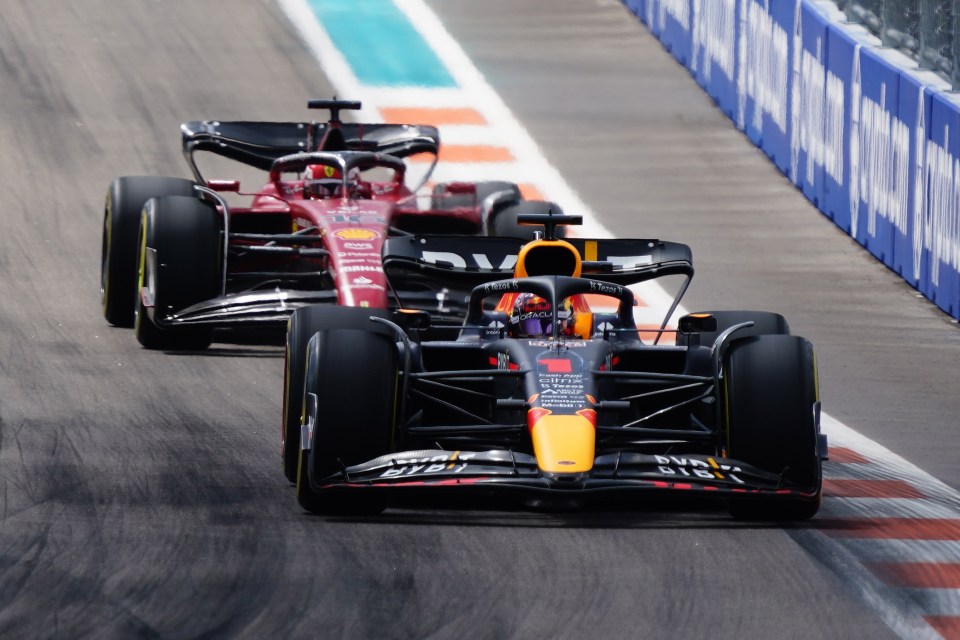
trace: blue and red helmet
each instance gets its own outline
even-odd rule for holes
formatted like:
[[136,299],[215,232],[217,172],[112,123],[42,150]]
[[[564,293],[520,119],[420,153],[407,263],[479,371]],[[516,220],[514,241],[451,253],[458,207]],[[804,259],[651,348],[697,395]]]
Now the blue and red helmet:
[[[520,293],[515,300],[510,316],[508,326],[508,334],[515,338],[544,337],[552,337],[553,333],[552,324],[554,315],[550,301],[531,293]],[[571,302],[567,298],[558,310],[556,315],[561,335],[572,336],[575,323],[575,313]]]

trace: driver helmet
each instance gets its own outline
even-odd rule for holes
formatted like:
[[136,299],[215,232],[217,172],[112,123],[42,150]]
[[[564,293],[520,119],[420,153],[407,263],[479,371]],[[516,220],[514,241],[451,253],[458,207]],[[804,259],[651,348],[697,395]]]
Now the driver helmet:
[[[553,333],[551,324],[553,316],[551,303],[546,299],[531,293],[520,293],[515,300],[509,319],[508,328],[508,334],[515,338],[544,337],[552,337]],[[572,303],[567,298],[556,312],[561,335],[572,336],[576,318]]]
[[340,170],[335,167],[317,164],[313,164],[306,167],[304,174],[304,188],[308,195],[316,197],[332,197],[338,195],[341,189],[342,183],[342,174]]

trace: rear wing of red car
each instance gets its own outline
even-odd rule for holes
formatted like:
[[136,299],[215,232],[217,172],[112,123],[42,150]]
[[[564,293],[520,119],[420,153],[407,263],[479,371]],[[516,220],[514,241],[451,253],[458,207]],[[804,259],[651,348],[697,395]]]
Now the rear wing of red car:
[[[330,125],[325,123],[301,122],[223,121],[210,120],[185,122],[181,126],[183,153],[197,181],[205,182],[194,160],[196,151],[206,151],[267,171],[276,159],[290,154],[313,151],[317,140],[322,139]],[[420,153],[437,155],[440,143],[439,132],[436,127],[425,125],[342,123],[339,127],[343,135],[346,150],[372,151],[389,154],[401,158]]]

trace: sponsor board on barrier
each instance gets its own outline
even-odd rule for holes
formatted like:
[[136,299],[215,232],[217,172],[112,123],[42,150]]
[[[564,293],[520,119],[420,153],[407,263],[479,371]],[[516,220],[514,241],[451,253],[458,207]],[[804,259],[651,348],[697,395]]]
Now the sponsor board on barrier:
[[960,320],[960,134],[960,102],[944,95],[945,81],[918,78],[913,65],[898,61],[896,52],[879,48],[879,41],[862,27],[848,24],[833,8],[810,0],[771,2],[759,0],[624,0],[682,63],[689,48],[688,66],[698,81],[747,136],[756,143],[825,215],[949,314]]
[[690,59],[691,49],[691,11],[690,0],[658,0],[649,2],[648,6],[655,5],[653,19],[655,23],[653,29],[659,36],[664,45],[680,63],[686,65]]
[[690,0],[657,0],[657,15],[658,25],[661,30],[667,27],[667,16],[669,16],[681,27],[687,31],[690,29]]
[[906,125],[896,117],[898,105],[899,79],[896,70],[878,57],[874,51],[862,48],[857,51],[851,76],[851,112],[849,132],[850,156],[849,208],[851,219],[850,234],[879,259],[892,266],[893,227],[906,228],[909,187],[909,131]]
[[831,171],[835,179],[839,170],[842,181],[843,86],[836,76],[826,70],[827,42],[826,22],[822,16],[797,0],[791,61],[793,89],[791,93],[791,134],[790,139],[791,177],[807,198],[824,211],[824,171]]
[[792,179],[790,142],[791,130],[790,105],[794,89],[791,74],[791,66],[794,55],[796,6],[795,2],[765,2],[770,21],[770,41],[772,47],[768,67],[764,71],[768,74],[769,92],[768,117],[763,120],[763,138],[761,147],[783,174]]
[[853,100],[850,79],[854,65],[858,65],[859,51],[862,46],[851,30],[829,28],[827,32],[826,83],[826,98],[832,118],[838,119],[839,130],[825,142],[836,156],[837,162],[829,167],[825,163],[823,191],[823,205],[821,209],[841,229],[849,234],[851,230],[849,173],[850,155],[850,146],[848,142],[849,123]]
[[898,119],[907,127],[909,138],[907,217],[903,225],[896,225],[893,230],[893,259],[890,266],[913,286],[919,288],[921,279],[927,277],[928,270],[921,260],[922,248],[922,224],[918,224],[918,217],[925,209],[924,164],[927,138],[926,134],[931,104],[931,89],[919,76],[901,74],[899,80],[899,92]]
[[920,289],[943,310],[955,317],[960,317],[960,135],[960,103],[943,93],[932,96],[931,113],[923,163],[926,210],[918,217],[915,232],[922,240],[923,251],[929,260],[929,279]]
[[774,21],[773,17],[764,6],[753,0],[741,0],[739,27],[741,32],[738,42],[738,56],[740,61],[738,73],[738,106],[737,125],[759,146],[764,146],[765,139],[776,132],[785,137],[787,131],[788,86],[789,78],[789,41],[786,30]]
[[736,111],[737,101],[736,95],[737,33],[736,25],[737,17],[737,0],[693,0],[693,14],[690,67],[698,81],[729,117],[733,117]]

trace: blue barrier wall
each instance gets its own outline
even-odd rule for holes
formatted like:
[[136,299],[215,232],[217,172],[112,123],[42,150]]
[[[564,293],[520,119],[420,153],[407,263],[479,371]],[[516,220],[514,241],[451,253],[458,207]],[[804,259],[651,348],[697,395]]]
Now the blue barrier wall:
[[[825,192],[826,170],[829,151],[825,144],[828,135],[832,138],[836,137],[837,125],[828,121],[828,114],[839,113],[828,108],[826,63],[828,58],[828,38],[827,21],[825,17],[800,5],[801,12],[794,25],[791,65],[791,165],[790,176],[808,199],[826,214]],[[831,171],[835,172],[837,163],[830,158]]]
[[820,208],[845,232],[851,232],[851,216],[849,178],[850,156],[850,145],[845,143],[850,126],[850,116],[853,99],[849,79],[854,69],[859,68],[861,46],[853,35],[841,30],[828,29],[828,53],[825,73],[829,89],[828,94],[832,111],[828,116],[831,122],[839,121],[839,131],[833,131],[833,137],[825,137],[824,141],[838,157],[834,158],[833,170],[824,172],[824,193],[825,207]]
[[925,162],[926,213],[921,218],[923,225],[924,260],[929,264],[929,277],[921,282],[920,290],[946,312],[957,318],[960,313],[960,278],[958,274],[958,251],[960,243],[960,231],[957,212],[960,201],[958,190],[958,179],[960,151],[960,115],[957,102],[942,94],[933,94]]
[[922,239],[919,235],[923,227],[917,224],[917,215],[925,210],[921,200],[926,192],[922,183],[924,172],[923,166],[926,143],[926,123],[930,121],[932,102],[932,94],[920,79],[912,76],[902,75],[900,79],[899,100],[899,118],[909,129],[909,174],[907,215],[905,223],[894,229],[894,252],[893,269],[912,286],[919,289],[921,282],[929,278],[929,267],[922,262]]
[[738,102],[737,93],[737,51],[739,44],[737,25],[739,18],[739,4],[737,0],[716,0],[709,2],[694,0],[691,15],[698,15],[699,19],[692,23],[690,68],[698,82],[717,103],[724,112],[733,120],[737,117]]
[[[898,165],[896,131],[901,130],[897,126],[899,78],[896,68],[884,61],[871,48],[861,48],[858,68],[851,80],[852,99],[849,130],[850,158],[850,234],[878,259],[892,267],[893,234],[890,218],[906,208],[907,185],[903,178],[909,156],[904,156],[902,166]],[[904,137],[904,145],[909,141]]]
[[623,0],[736,124],[824,215],[951,316],[960,320],[960,96],[948,92],[948,84],[931,73],[919,71],[912,60],[879,46],[880,42],[861,27],[847,24],[834,3],[823,0]]

